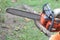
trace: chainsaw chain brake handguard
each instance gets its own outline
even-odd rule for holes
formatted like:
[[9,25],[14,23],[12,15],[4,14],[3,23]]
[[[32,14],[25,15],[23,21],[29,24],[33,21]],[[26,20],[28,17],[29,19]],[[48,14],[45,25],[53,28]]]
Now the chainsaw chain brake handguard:
[[54,23],[54,14],[49,5],[50,4],[44,4],[43,8],[43,12],[46,16],[45,17],[47,21],[47,19],[52,21],[51,22],[51,23],[48,29],[50,32],[52,30]]

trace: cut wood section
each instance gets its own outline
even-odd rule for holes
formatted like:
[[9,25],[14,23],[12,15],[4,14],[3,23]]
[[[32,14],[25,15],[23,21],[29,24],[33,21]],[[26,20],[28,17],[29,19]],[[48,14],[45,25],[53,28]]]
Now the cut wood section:
[[60,32],[57,32],[57,33],[51,36],[49,40],[60,40]]

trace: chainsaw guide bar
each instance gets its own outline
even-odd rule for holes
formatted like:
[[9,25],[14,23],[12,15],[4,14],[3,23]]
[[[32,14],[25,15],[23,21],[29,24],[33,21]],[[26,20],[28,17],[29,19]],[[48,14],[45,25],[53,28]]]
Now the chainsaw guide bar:
[[28,18],[36,20],[40,20],[40,15],[33,13],[29,12],[16,9],[12,8],[9,8],[5,11],[8,13],[19,16]]

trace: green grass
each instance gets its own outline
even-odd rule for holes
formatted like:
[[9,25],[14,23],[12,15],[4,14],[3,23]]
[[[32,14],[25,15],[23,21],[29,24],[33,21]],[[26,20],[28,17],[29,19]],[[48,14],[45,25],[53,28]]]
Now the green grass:
[[[47,38],[41,31],[40,33],[40,29],[39,31],[34,24],[34,22],[32,21],[28,22],[27,22],[24,27],[24,28],[18,31],[12,31],[12,35],[7,34],[6,36],[6,40],[48,40],[48,36]],[[6,12],[5,13],[6,8],[13,6],[14,8],[17,4],[18,5],[26,4],[32,6],[34,10],[38,11],[42,11],[42,6],[46,3],[50,3],[51,5],[52,10],[55,8],[59,8],[60,6],[60,0],[57,1],[57,2],[54,0],[17,0],[17,2],[13,3],[12,4],[11,0],[0,0],[0,8],[1,10],[0,15],[3,15],[1,18],[3,17]],[[20,23],[24,23],[24,20],[23,19],[19,20],[22,22]],[[2,20],[4,20],[3,18]]]
[[[48,36],[47,38],[42,32],[38,30],[34,24],[34,23],[35,22],[31,21],[27,23],[26,23],[23,29],[22,29],[18,31],[13,31],[12,34],[14,35],[10,35],[8,34],[6,39],[9,40],[48,40]],[[31,25],[31,23],[32,23],[32,24]]]

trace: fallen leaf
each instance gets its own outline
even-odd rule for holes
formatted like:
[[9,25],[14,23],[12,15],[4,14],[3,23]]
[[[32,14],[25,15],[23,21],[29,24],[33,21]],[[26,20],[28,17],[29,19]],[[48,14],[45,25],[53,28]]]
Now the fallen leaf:
[[2,10],[3,9],[0,9],[0,13]]
[[17,0],[12,0],[12,2],[17,2]]
[[32,19],[25,18],[26,23],[27,22],[31,20]]

